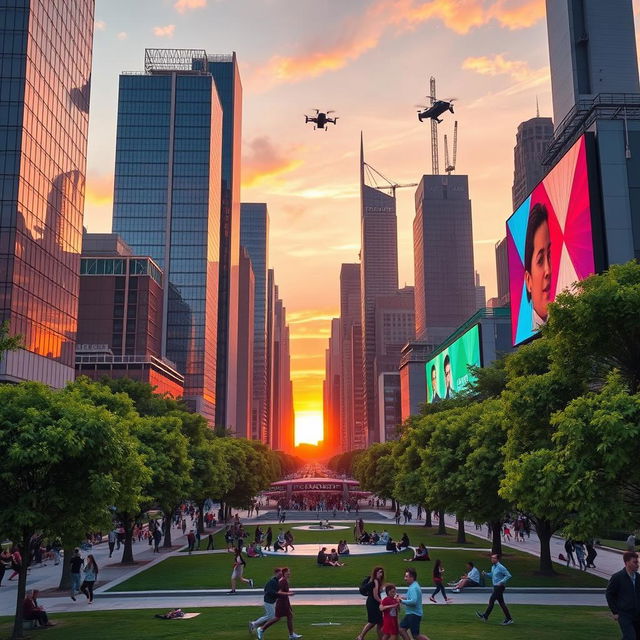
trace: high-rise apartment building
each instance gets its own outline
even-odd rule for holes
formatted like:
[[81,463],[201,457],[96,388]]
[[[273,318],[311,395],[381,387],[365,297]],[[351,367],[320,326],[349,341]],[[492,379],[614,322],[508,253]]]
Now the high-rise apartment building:
[[378,189],[365,184],[365,168],[363,143],[361,138],[360,155],[361,228],[361,313],[364,402],[364,415],[369,443],[378,441],[377,416],[377,383],[375,377],[376,337],[375,312],[375,301],[378,296],[396,293],[398,286],[398,258],[396,201],[395,196],[389,195]]
[[[354,263],[341,265],[340,278],[340,328],[341,350],[341,369],[340,376],[341,384],[340,427],[339,439],[341,451],[354,450],[354,435],[357,429],[361,431],[363,424],[363,417],[362,394],[363,379],[361,369],[354,377],[353,370],[353,326],[360,325],[361,317],[361,281],[360,264]],[[355,345],[361,349],[361,344]]]
[[116,151],[113,230],[120,234],[138,255],[150,256],[164,272],[164,311],[161,355],[170,359],[185,378],[184,396],[191,408],[204,415],[213,425],[216,405],[216,351],[217,339],[222,123],[222,110],[212,75],[208,72],[206,52],[201,50],[147,50],[145,54],[145,73],[120,75]]
[[323,443],[324,451],[333,453],[338,450],[340,438],[341,406],[343,402],[341,391],[342,358],[341,353],[341,318],[333,318],[331,322],[331,333],[328,347],[325,353],[325,379],[323,383],[324,402],[323,421],[324,426],[323,433]]
[[235,382],[237,377],[238,343],[238,274],[240,251],[240,176],[242,109],[242,88],[237,60],[235,52],[228,55],[209,55],[207,69],[213,76],[223,113],[222,131],[220,236],[220,263],[218,317],[217,377],[216,382],[217,395],[216,423],[233,429],[236,423],[236,408],[239,397],[251,390],[238,388]]
[[413,224],[414,242],[416,338],[434,345],[440,344],[476,310],[471,202],[469,198],[468,175],[424,175],[415,194],[416,214]]
[[79,272],[84,204],[90,82],[94,17],[94,0],[21,0],[3,3],[0,12],[0,40],[3,48],[0,72],[0,228],[0,322],[8,321],[10,334],[23,336],[23,349],[5,354],[0,364],[0,381],[36,380],[59,388],[75,377],[74,369],[79,287]]
[[486,305],[486,287],[480,283],[480,275],[476,270],[475,275],[475,304],[476,310],[483,309]]
[[241,203],[241,223],[240,244],[247,252],[251,260],[255,279],[253,353],[252,409],[251,414],[251,438],[267,443],[267,414],[268,410],[267,395],[267,329],[266,325],[267,311],[267,270],[269,258],[269,217],[266,203]]
[[500,306],[506,306],[509,302],[509,282],[508,259],[508,249],[507,238],[505,237],[495,245],[496,272],[497,278],[497,296]]
[[255,307],[255,277],[251,260],[246,249],[241,247],[239,267],[239,286],[238,339],[237,387],[247,392],[237,394],[236,421],[233,432],[236,436],[254,439],[251,427],[252,401],[252,395],[251,391],[254,372],[254,329]]
[[536,117],[521,123],[518,127],[516,137],[516,144],[514,148],[514,179],[512,189],[512,199],[514,211],[520,206],[543,177],[546,169],[542,164],[543,158],[549,144],[553,137],[553,122],[551,118],[545,117]]

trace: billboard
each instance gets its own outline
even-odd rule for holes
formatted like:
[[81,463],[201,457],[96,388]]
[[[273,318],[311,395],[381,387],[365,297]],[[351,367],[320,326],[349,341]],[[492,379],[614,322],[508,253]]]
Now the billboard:
[[570,149],[506,222],[507,236],[512,334],[513,346],[532,338],[547,321],[549,303],[553,302],[557,294],[595,272],[594,248],[592,228],[592,211],[587,148],[587,139],[584,134]]
[[480,325],[475,325],[433,358],[426,363],[427,391],[427,403],[438,402],[443,399],[449,399],[462,390],[471,382],[475,381],[475,377],[469,372],[468,366],[481,366],[480,342]]

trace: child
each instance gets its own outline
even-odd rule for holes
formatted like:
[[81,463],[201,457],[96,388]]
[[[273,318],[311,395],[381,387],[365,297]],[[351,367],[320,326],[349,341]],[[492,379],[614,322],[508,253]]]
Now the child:
[[381,601],[380,608],[383,614],[382,636],[382,640],[396,640],[399,631],[398,620],[398,609],[400,601],[396,593],[396,586],[392,584],[386,584],[385,589],[386,597]]

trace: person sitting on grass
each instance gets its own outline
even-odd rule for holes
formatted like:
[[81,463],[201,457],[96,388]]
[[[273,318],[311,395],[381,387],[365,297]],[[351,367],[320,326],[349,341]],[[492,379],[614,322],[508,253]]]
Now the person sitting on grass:
[[364,531],[359,540],[360,545],[361,544],[370,544],[371,540],[371,536],[368,532]]
[[260,557],[264,557],[264,554],[260,545],[253,542],[251,542],[248,547],[246,552],[248,557],[255,558]]
[[47,627],[55,626],[54,623],[50,622],[47,614],[43,607],[38,604],[37,599],[39,591],[35,589],[28,592],[23,602],[23,619],[26,621],[36,620],[39,625]]
[[390,538],[389,534],[384,528],[383,530],[379,537],[377,544],[384,545],[386,546]]
[[467,572],[461,576],[459,580],[451,585],[454,587],[453,592],[458,593],[468,587],[476,587],[480,586],[481,578],[480,573],[477,567],[475,567],[473,562],[469,561],[467,564]]
[[338,548],[338,555],[348,555],[351,553],[350,552],[346,539],[344,540],[339,541]]
[[429,561],[430,559],[428,550],[424,544],[425,543],[420,543],[419,546],[414,549],[414,553],[413,557],[409,559],[405,558],[405,561],[413,562],[418,561]]
[[285,535],[282,529],[281,529],[273,546],[274,553],[280,550],[285,550],[286,541],[285,539]]
[[335,548],[332,548],[328,560],[328,564],[332,566],[339,567],[345,566],[343,565],[345,564],[340,561],[339,556]]
[[410,542],[406,532],[402,535],[401,541],[397,544],[398,549],[408,548],[410,546]]
[[318,553],[317,556],[317,565],[320,566],[329,566],[329,561],[326,552],[327,548],[326,547],[322,547]]

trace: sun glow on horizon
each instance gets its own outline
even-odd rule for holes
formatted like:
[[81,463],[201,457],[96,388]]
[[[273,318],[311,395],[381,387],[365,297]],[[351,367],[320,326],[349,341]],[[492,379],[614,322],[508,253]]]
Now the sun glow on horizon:
[[317,443],[323,439],[323,415],[321,411],[296,411],[295,416],[295,445],[297,446],[302,443],[317,445]]

